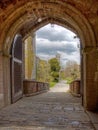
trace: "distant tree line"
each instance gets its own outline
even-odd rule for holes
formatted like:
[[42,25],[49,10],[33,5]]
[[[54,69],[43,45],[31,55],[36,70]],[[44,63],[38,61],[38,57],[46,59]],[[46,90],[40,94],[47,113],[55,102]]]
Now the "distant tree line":
[[65,66],[65,68],[61,69],[60,64],[57,58],[53,58],[49,60],[50,61],[41,60],[41,58],[37,64],[37,80],[43,82],[58,82],[60,80],[68,80],[68,82],[70,82],[77,79],[80,79],[80,65],[76,64],[78,63],[74,61],[68,61]]
[[58,58],[53,58],[48,61],[43,60],[39,59],[37,63],[37,80],[43,82],[49,82],[53,81],[54,82],[58,82],[59,80],[59,76],[60,64],[58,60],[56,59]]
[[80,65],[76,64],[78,63],[74,61],[68,61],[66,64],[65,68],[64,69],[61,73],[62,79],[64,79],[68,81],[68,83],[72,82],[74,80],[82,78],[80,76]]
[[59,74],[60,68],[60,64],[57,58],[53,58],[49,60],[50,68],[50,75],[51,75],[54,82],[58,82],[59,80]]

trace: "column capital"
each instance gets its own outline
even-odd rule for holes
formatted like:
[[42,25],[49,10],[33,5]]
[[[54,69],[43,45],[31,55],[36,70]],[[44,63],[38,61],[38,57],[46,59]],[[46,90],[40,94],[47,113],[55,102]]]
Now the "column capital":
[[13,57],[11,55],[7,53],[2,51],[2,56],[9,58]]
[[36,35],[34,31],[32,31],[31,30],[30,35],[32,38],[36,36],[34,35]]

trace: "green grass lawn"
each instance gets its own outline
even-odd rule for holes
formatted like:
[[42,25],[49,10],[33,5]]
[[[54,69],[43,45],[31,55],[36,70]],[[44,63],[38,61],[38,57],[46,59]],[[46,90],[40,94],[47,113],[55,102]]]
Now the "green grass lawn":
[[57,82],[51,82],[49,83],[50,87],[54,87],[55,86]]

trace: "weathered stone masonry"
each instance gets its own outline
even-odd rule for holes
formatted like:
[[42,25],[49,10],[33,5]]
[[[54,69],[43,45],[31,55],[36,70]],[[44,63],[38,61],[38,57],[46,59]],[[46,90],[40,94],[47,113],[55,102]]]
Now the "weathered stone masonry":
[[[41,27],[49,23],[54,23],[60,25],[69,29],[73,31],[77,34],[81,41],[83,53],[82,55],[83,59],[83,73],[82,71],[83,81],[83,95],[84,95],[83,99],[84,99],[83,103],[85,108],[91,110],[95,110],[98,105],[98,73],[98,41],[98,1],[96,0],[78,0],[80,1],[74,0],[42,0],[1,0],[0,3],[0,51],[2,54],[2,56],[0,52],[0,93],[4,94],[4,100],[3,100],[5,105],[10,104],[10,97],[11,99],[10,88],[10,50],[13,39],[16,34],[19,33],[21,34],[23,38],[27,36],[29,32],[34,32]],[[41,19],[40,21],[38,20]]]

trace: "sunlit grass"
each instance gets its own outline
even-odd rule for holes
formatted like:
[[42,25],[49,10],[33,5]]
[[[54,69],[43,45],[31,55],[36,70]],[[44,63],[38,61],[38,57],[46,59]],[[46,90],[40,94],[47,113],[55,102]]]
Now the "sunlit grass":
[[51,82],[49,83],[50,87],[50,88],[55,86],[57,82]]

